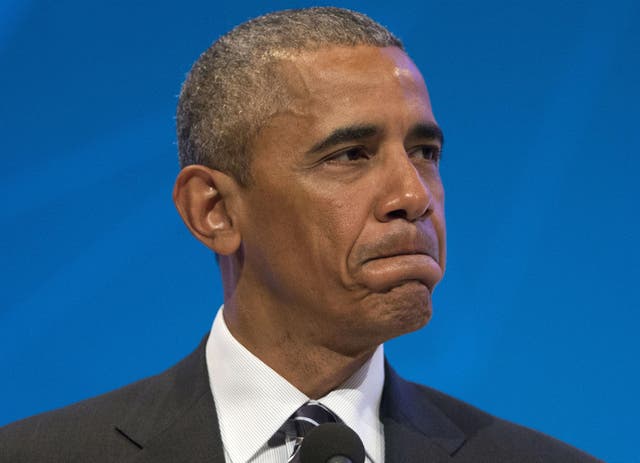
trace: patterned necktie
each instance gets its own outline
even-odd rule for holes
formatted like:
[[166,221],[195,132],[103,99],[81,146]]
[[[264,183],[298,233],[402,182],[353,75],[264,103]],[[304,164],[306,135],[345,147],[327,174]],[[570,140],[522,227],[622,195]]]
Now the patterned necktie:
[[288,460],[288,463],[300,463],[299,451],[303,440],[306,434],[315,427],[325,423],[335,423],[341,421],[327,408],[318,402],[311,400],[299,408],[287,421],[283,427],[285,434],[294,440],[294,448],[292,453]]

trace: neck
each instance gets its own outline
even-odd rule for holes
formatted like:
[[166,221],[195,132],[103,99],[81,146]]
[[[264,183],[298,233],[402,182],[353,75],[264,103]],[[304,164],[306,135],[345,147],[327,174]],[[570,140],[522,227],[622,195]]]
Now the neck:
[[338,387],[356,372],[373,354],[377,346],[361,349],[355,351],[343,349],[338,345],[334,345],[330,342],[322,342],[321,338],[302,335],[291,331],[282,323],[280,318],[276,319],[267,316],[268,311],[240,306],[232,300],[225,300],[224,319],[230,332],[239,342],[257,357],[311,399],[321,398]]

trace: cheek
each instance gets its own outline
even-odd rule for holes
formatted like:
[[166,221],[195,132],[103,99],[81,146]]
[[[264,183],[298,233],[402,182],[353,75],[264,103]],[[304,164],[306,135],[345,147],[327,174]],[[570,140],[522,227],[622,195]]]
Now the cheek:
[[353,286],[353,279],[349,265],[349,259],[353,249],[363,229],[363,224],[366,220],[358,211],[353,201],[341,196],[337,198],[333,198],[312,196],[309,203],[301,212],[298,218],[305,230],[306,243],[302,243],[303,252],[309,253],[298,262],[300,267],[305,271],[314,273],[318,280],[314,284],[318,284],[329,290],[322,296],[330,299],[336,294],[342,294],[342,289]]
[[349,185],[342,181],[328,180],[322,179],[326,181],[312,182],[304,185],[304,192],[300,196],[302,200],[296,207],[301,211],[300,220],[313,225],[312,230],[325,245],[322,251],[340,250],[343,254],[351,248],[359,235],[367,215],[368,210],[362,203],[363,194],[353,184]]
[[254,242],[271,256],[278,259],[287,258],[291,263],[298,262],[298,267],[314,270],[335,260],[335,254],[339,254],[349,242],[350,230],[352,223],[349,216],[350,205],[345,201],[333,200],[322,194],[318,195],[300,188],[288,188],[281,184],[279,188],[271,188],[268,195],[266,191],[257,191],[247,216],[250,233],[247,239]]
[[333,272],[342,272],[348,255],[359,235],[359,222],[355,214],[351,203],[342,199],[334,200],[323,198],[323,202],[316,202],[316,208],[308,207],[302,214],[301,220],[309,226],[307,230],[309,241],[309,247],[314,250],[314,254],[328,266],[332,267]]

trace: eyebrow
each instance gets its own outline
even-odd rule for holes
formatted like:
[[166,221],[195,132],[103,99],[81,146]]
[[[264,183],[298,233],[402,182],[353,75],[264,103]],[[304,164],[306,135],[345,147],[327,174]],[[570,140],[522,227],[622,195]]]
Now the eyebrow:
[[441,147],[444,145],[444,135],[442,131],[438,125],[432,122],[427,123],[419,123],[413,126],[409,133],[407,138],[431,139],[439,142]]
[[[356,125],[344,127],[336,129],[327,137],[314,145],[308,152],[308,154],[318,153],[332,147],[348,142],[360,140],[367,138],[373,137],[381,132],[380,128],[375,125],[369,124],[363,125]],[[427,123],[419,123],[413,126],[409,132],[407,138],[433,139],[439,142],[441,146],[444,144],[444,136],[442,131],[437,124],[429,122]]]
[[326,150],[328,148],[347,142],[369,138],[379,133],[380,131],[378,127],[374,125],[355,125],[336,129],[327,137],[313,146],[307,153],[311,154]]

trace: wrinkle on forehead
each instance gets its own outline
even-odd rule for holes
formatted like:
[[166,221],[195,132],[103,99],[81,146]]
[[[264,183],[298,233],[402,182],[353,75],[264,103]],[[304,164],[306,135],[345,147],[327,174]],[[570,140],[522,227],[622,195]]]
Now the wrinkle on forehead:
[[291,123],[303,124],[308,127],[322,122],[325,118],[341,108],[349,108],[354,98],[360,98],[363,92],[373,99],[395,95],[400,99],[411,101],[431,114],[429,97],[422,75],[410,58],[401,49],[394,47],[359,46],[353,47],[336,46],[312,51],[307,51],[283,55],[279,57],[273,67],[279,85],[286,95],[286,101],[274,108],[264,125],[280,124],[278,120],[283,117]]
[[333,98],[344,98],[348,100],[350,88],[364,89],[385,86],[389,88],[401,88],[404,93],[420,93],[425,95],[429,104],[428,95],[422,75],[409,57],[397,47],[378,47],[361,45],[353,47],[338,46],[284,56],[279,59],[279,72],[291,97],[288,111],[292,111],[296,114],[305,112],[304,108],[311,104],[320,103],[329,95]]
[[387,54],[390,60],[394,61],[395,66],[393,70],[393,74],[398,81],[405,92],[418,90],[424,92],[427,104],[431,107],[430,99],[423,76],[413,61],[402,51],[394,47],[388,47],[381,50],[383,54]]

